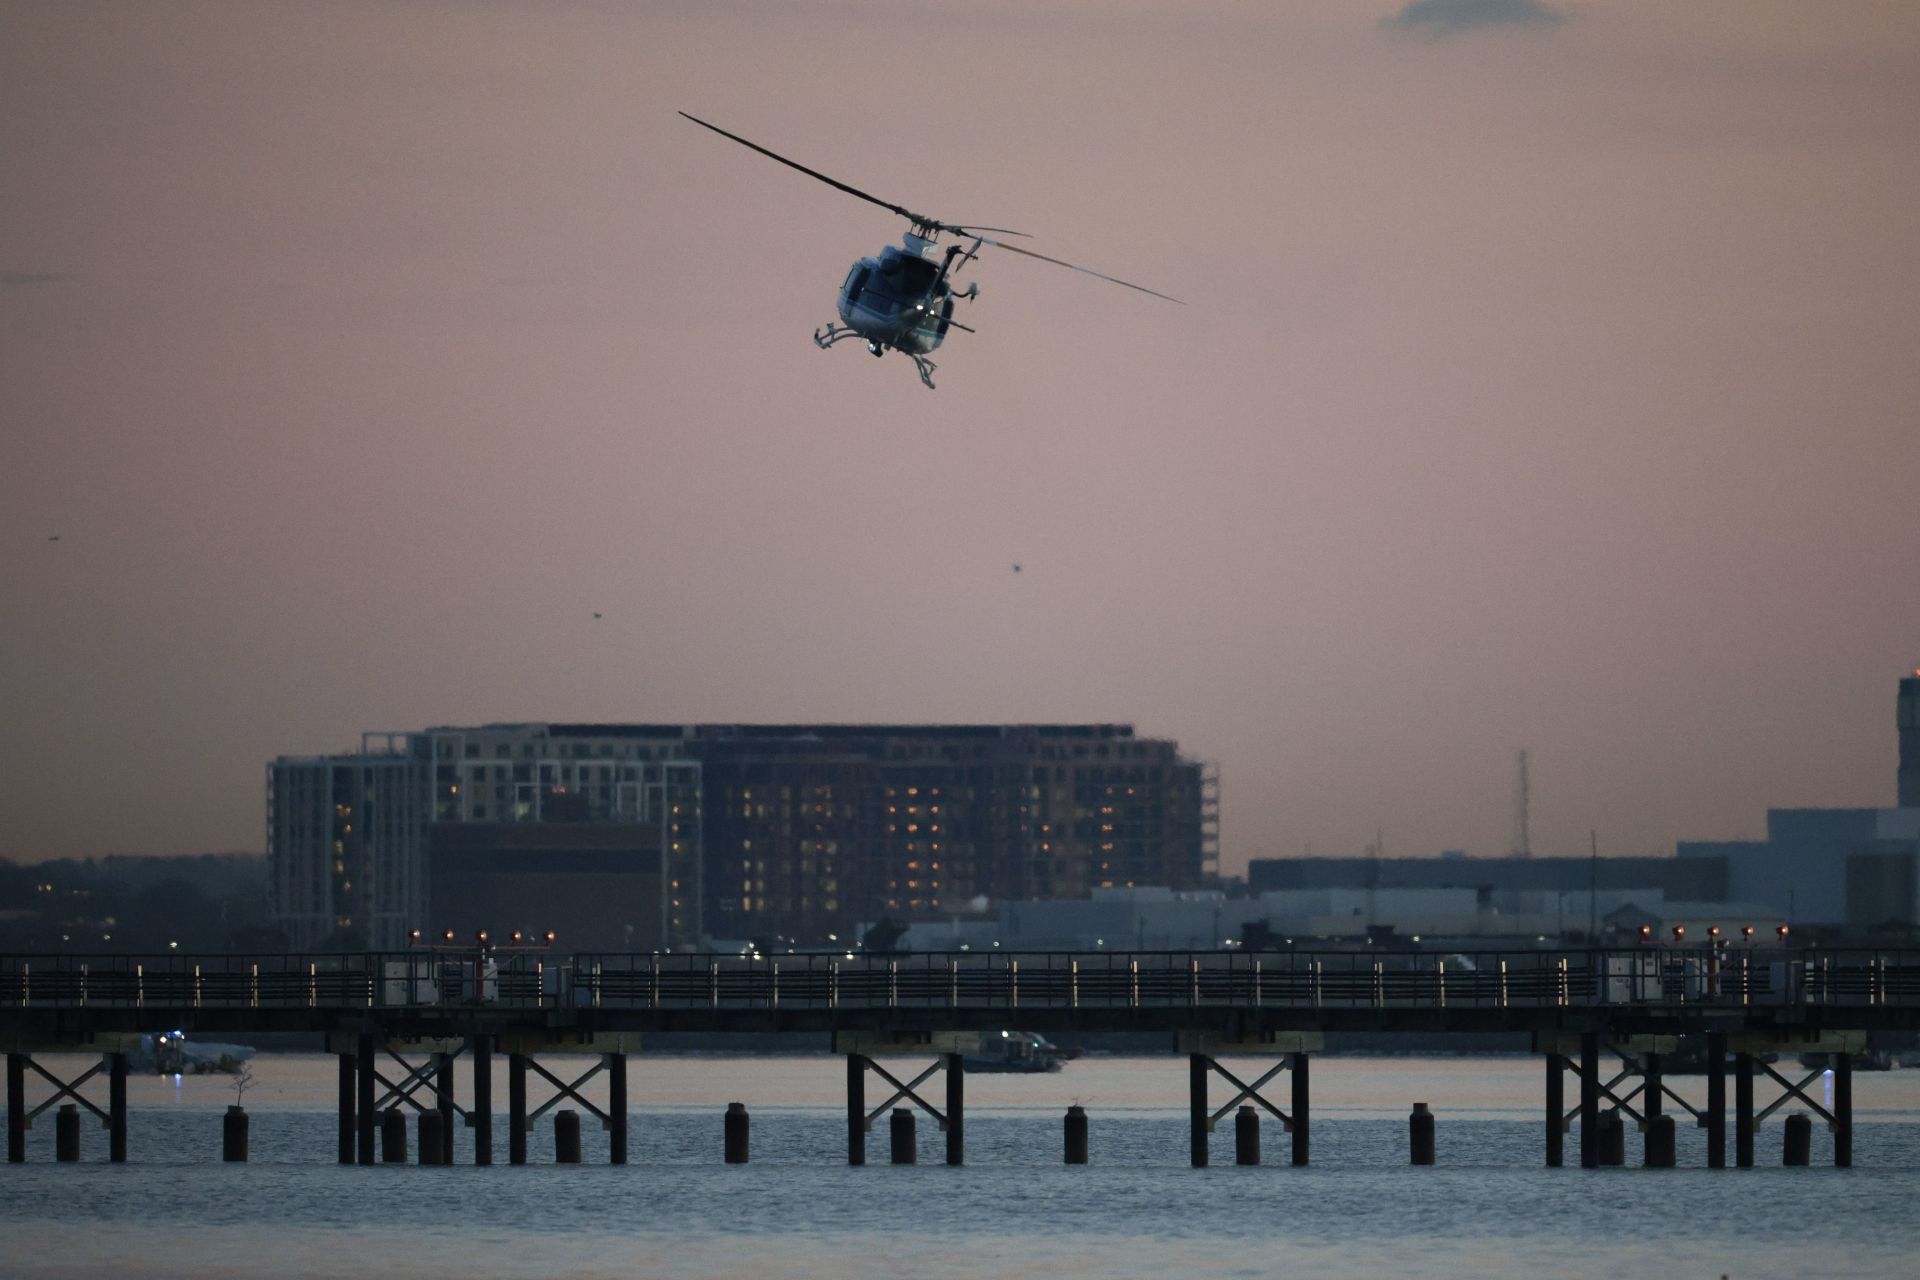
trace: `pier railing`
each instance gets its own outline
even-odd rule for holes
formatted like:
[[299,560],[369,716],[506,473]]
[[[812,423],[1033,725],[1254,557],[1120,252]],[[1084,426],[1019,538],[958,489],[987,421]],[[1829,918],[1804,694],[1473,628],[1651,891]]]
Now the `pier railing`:
[[614,1010],[954,1010],[1239,1008],[1254,1009],[1642,1008],[1650,1010],[1751,1005],[1920,1007],[1920,950],[1641,947],[1625,949],[1459,952],[1339,951],[1241,952],[953,952],[901,954],[817,953],[766,955],[535,953],[487,958],[418,952],[316,955],[0,956],[0,1009],[213,1008],[351,1010],[491,1006],[507,1009],[592,1008]]

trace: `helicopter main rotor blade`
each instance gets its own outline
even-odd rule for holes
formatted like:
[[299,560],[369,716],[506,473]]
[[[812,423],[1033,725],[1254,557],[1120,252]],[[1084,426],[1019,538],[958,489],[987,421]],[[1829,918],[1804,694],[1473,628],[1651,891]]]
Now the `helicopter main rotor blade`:
[[984,243],[1006,251],[1045,261],[1181,305],[1186,305],[1182,300],[1136,284],[1076,264],[984,237],[977,237]]
[[697,124],[844,192],[889,210],[919,225],[940,225],[907,209],[841,182],[689,114],[681,110],[682,116]]

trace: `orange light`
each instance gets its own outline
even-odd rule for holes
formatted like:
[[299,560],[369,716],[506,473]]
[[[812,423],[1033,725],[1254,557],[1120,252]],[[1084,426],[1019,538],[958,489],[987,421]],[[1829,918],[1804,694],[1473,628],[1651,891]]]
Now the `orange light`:
[[518,930],[514,930],[511,935],[511,941],[516,944],[521,943],[523,939],[522,931]]
[[1718,925],[1714,925],[1709,928],[1708,933],[1711,938],[1718,938],[1722,932]]
[[548,930],[545,934],[545,939],[548,943],[552,943],[555,939],[556,935],[553,930]]
[[419,941],[421,937],[421,931],[417,928],[410,930],[409,935],[410,941]]
[[1755,931],[1754,927],[1750,925],[1742,926],[1742,937],[1750,940],[1753,936]]
[[454,929],[447,929],[443,935],[443,939],[448,942],[454,941],[456,935]]
[[1672,931],[1673,936],[1676,942],[1684,938],[1685,932],[1685,925],[1674,925]]
[[1651,938],[1652,932],[1651,926],[1643,924],[1638,931],[1639,935],[1642,940],[1647,940]]
[[476,932],[476,937],[479,942],[486,943],[489,939],[489,932],[483,929]]
[[1778,936],[1783,942],[1789,934],[1789,926],[1783,924],[1777,927]]

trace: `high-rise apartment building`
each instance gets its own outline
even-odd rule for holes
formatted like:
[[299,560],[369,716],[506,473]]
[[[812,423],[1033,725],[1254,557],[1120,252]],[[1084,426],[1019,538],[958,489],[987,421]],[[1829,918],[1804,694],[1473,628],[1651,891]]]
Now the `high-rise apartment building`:
[[[1095,888],[1143,885],[1195,888],[1217,869],[1217,780],[1167,740],[1136,738],[1128,725],[800,725],[511,724],[367,735],[358,755],[276,761],[269,769],[269,835],[277,910],[296,947],[334,937],[396,947],[410,928],[555,927],[584,948],[696,946],[706,939],[789,938],[806,944],[848,939],[860,924],[888,916],[903,922],[966,913],[983,899],[1082,897]],[[505,921],[499,915],[537,902],[549,919]]]

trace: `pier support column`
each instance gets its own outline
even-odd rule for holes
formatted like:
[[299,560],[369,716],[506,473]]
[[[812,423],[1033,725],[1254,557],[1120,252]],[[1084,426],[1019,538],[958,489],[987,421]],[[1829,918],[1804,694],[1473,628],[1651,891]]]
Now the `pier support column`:
[[453,1055],[449,1053],[435,1054],[436,1062],[436,1108],[440,1117],[440,1163],[447,1166],[453,1164],[454,1132],[454,1118],[456,1109]]
[[509,1163],[516,1166],[527,1164],[527,1058],[518,1052],[508,1054]]
[[374,1038],[371,1033],[361,1033],[357,1039],[356,1062],[357,1086],[356,1121],[358,1164],[371,1165],[376,1163],[377,1155],[375,1147],[376,1119],[374,1112],[375,1078]]
[[1564,1159],[1564,1082],[1565,1060],[1558,1052],[1549,1052],[1545,1058],[1546,1069],[1545,1090],[1545,1163],[1548,1168],[1562,1167]]
[[1660,1060],[1657,1053],[1649,1052],[1642,1056],[1642,1073],[1644,1086],[1641,1128],[1643,1137],[1643,1167],[1660,1167],[1657,1158],[1659,1147],[1658,1133],[1663,1101],[1661,1090]]
[[623,1053],[607,1054],[605,1059],[608,1076],[608,1109],[610,1120],[610,1164],[625,1165],[628,1161],[628,1102],[627,1055]]
[[476,1166],[491,1166],[492,1160],[492,1036],[485,1034],[477,1034],[472,1037],[474,1100],[469,1120],[474,1130],[474,1162]]
[[1852,1066],[1850,1053],[1840,1052],[1832,1057],[1833,1081],[1833,1157],[1835,1168],[1852,1167],[1851,1135],[1852,1103]]
[[356,1113],[355,1098],[356,1062],[354,1053],[342,1052],[337,1055],[338,1063],[338,1163],[353,1164],[356,1158]]
[[7,1158],[9,1163],[23,1163],[25,1159],[26,1132],[25,1121],[25,1074],[26,1054],[8,1053],[7,1058]]
[[1584,1032],[1581,1036],[1580,1098],[1580,1144],[1582,1168],[1592,1169],[1600,1166],[1599,1121],[1599,1035],[1594,1032]]
[[956,1053],[944,1054],[946,1083],[946,1163],[951,1166],[964,1165],[964,1074],[963,1055]]
[[1296,1166],[1307,1166],[1310,1159],[1310,1113],[1309,1054],[1299,1051],[1291,1056],[1292,1129],[1291,1136],[1291,1163]]
[[1756,1132],[1754,1088],[1755,1077],[1753,1056],[1745,1051],[1735,1054],[1735,1163],[1738,1168],[1752,1168],[1755,1163],[1755,1140]]
[[1705,1118],[1707,1133],[1707,1162],[1709,1168],[1726,1168],[1726,1101],[1725,1076],[1727,1037],[1725,1032],[1712,1032],[1707,1035],[1707,1071],[1708,1099]]
[[1193,1168],[1205,1168],[1208,1163],[1208,1133],[1209,1111],[1207,1098],[1210,1067],[1206,1055],[1192,1052],[1189,1056],[1190,1074],[1190,1161]]
[[865,1105],[865,1082],[866,1066],[863,1056],[850,1052],[847,1056],[847,1095],[848,1163],[852,1166],[865,1165],[866,1110]]
[[107,1055],[109,1080],[109,1158],[111,1163],[124,1163],[127,1159],[127,1080],[128,1064],[127,1055],[122,1052],[112,1052]]

